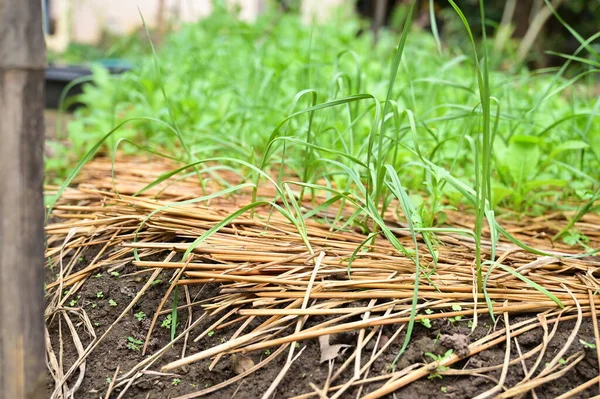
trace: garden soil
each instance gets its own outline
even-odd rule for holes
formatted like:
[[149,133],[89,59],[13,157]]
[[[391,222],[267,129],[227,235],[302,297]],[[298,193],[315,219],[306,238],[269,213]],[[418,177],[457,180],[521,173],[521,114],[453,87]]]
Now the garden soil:
[[[127,370],[144,359],[140,351],[127,346],[129,337],[143,341],[149,326],[149,317],[138,321],[134,314],[152,315],[157,308],[164,294],[166,281],[170,276],[158,276],[161,282],[151,287],[138,303],[88,358],[85,364],[85,378],[74,398],[103,398],[117,367]],[[96,328],[96,334],[101,335],[113,322],[144,284],[140,275],[126,276],[138,271],[135,266],[126,265],[116,277],[104,272],[89,278],[79,294],[78,305],[86,308],[89,318]],[[208,368],[211,360],[203,360],[175,371],[176,376],[161,376],[147,375],[140,378],[127,391],[123,398],[173,398],[215,385],[236,376],[231,356],[225,356],[211,372]],[[449,349],[459,350],[464,343],[478,339],[495,329],[489,317],[480,317],[474,332],[469,326],[471,318],[453,322],[446,320],[433,320],[430,329],[418,324],[415,329],[411,343],[396,365],[398,370],[416,363],[426,363],[432,361],[426,353],[442,355]],[[494,386],[501,373],[501,368],[481,376],[443,376],[418,380],[386,397],[393,398],[442,398],[463,399],[472,398]],[[290,369],[276,391],[275,398],[287,398],[312,391],[309,382],[322,387],[328,378],[329,363],[319,363],[320,347],[317,339],[299,343],[306,348]],[[585,353],[585,358],[563,377],[535,389],[538,398],[553,398],[599,375],[598,360],[594,349],[585,346],[579,341],[594,342],[592,319],[586,318],[583,322],[573,344],[564,357],[581,350]],[[287,356],[282,355],[266,366],[242,381],[203,397],[219,399],[236,398],[242,399],[260,398],[284,365]],[[453,369],[486,367],[502,365],[505,355],[505,346],[501,343],[460,363]],[[237,330],[237,326],[215,330],[214,334],[196,343],[189,337],[186,353],[194,353],[227,340]],[[551,342],[542,363],[549,362],[565,344],[574,327],[574,319],[559,324],[558,330]],[[401,333],[382,356],[374,363],[370,376],[387,373],[402,344],[405,334]],[[543,337],[542,329],[538,328],[517,337],[521,354],[540,344]],[[158,327],[150,340],[148,354],[170,343],[170,330]],[[523,365],[516,364],[509,367],[504,385],[510,387],[524,378]],[[196,300],[209,298],[220,291],[216,283],[203,288],[194,287],[189,294]],[[57,348],[62,329],[63,337],[67,327],[56,319],[50,321],[48,327],[50,336]],[[343,333],[330,337],[330,344],[356,345],[356,333]],[[78,355],[73,345],[65,343],[63,348],[67,365],[73,363]],[[161,365],[181,357],[182,345],[177,345],[162,358]],[[82,267],[94,258],[98,248],[92,248],[83,255],[80,263]],[[596,384],[575,397],[590,398],[600,393]],[[264,352],[248,354],[256,364],[276,347]],[[397,326],[384,326],[383,337],[391,337]],[[367,393],[382,384],[376,382],[363,386],[362,394]],[[350,348],[334,360],[338,367],[351,352]],[[213,323],[221,315],[217,315],[198,327],[199,332]],[[344,398],[354,398],[358,393],[358,387],[344,393]],[[535,316],[530,314],[511,317],[511,323]],[[341,376],[340,381],[346,381],[353,372],[351,367]],[[55,383],[48,377],[48,395],[52,393]],[[525,367],[530,368],[535,360],[535,356],[525,361]],[[511,348],[511,358],[519,356],[514,344]],[[119,398],[119,389],[115,389],[110,398]],[[115,301],[116,306],[111,306],[109,300]],[[500,318],[497,327],[503,324]]]

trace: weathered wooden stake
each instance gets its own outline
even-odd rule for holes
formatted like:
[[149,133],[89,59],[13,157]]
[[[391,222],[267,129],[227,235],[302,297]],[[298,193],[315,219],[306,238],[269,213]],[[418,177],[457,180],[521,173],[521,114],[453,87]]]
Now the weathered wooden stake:
[[44,296],[43,292],[44,264],[44,215],[42,187],[44,174],[43,161],[44,126],[43,116],[45,48],[42,26],[41,0],[0,0],[0,399],[36,399],[45,397]]

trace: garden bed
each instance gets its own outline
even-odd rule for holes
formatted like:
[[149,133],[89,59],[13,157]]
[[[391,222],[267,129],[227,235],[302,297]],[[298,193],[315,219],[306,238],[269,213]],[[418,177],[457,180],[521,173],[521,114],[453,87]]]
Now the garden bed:
[[[326,192],[315,192],[312,200],[298,203],[307,218],[287,220],[276,210],[281,201],[248,209],[216,229],[232,213],[253,202],[251,186],[213,196],[228,185],[242,184],[237,176],[225,170],[200,171],[205,184],[198,184],[198,176],[171,177],[149,188],[149,184],[176,167],[171,162],[137,158],[119,159],[113,166],[111,160],[100,158],[85,166],[73,187],[64,191],[46,228],[48,239],[47,309],[49,374],[48,393],[59,399],[75,388],[75,397],[152,398],[172,397],[259,398],[271,387],[278,397],[427,397],[471,398],[486,392],[492,396],[511,397],[534,390],[539,398],[555,398],[564,393],[583,398],[598,395],[598,280],[599,256],[579,256],[588,250],[551,240],[570,222],[576,212],[558,212],[534,218],[500,213],[497,219],[507,232],[540,253],[525,250],[504,239],[495,245],[495,264],[483,264],[487,292],[476,294],[475,241],[467,235],[450,232],[435,234],[435,262],[421,234],[416,248],[406,222],[394,211],[399,204],[392,203],[382,220],[412,257],[400,252],[383,235],[354,252],[368,236],[358,227],[345,223],[354,213],[351,205],[320,206],[327,201]],[[600,247],[599,216],[590,212],[574,224],[592,249]],[[465,211],[445,210],[448,227],[471,230],[475,220]],[[274,185],[260,183],[256,198],[276,199]],[[395,366],[393,362],[414,322],[411,340]],[[482,245],[485,260],[492,257],[489,232]],[[488,305],[493,307],[495,319],[490,319]],[[417,252],[420,272],[415,274]],[[48,195],[58,188],[47,187]],[[290,189],[298,199],[297,187]]]

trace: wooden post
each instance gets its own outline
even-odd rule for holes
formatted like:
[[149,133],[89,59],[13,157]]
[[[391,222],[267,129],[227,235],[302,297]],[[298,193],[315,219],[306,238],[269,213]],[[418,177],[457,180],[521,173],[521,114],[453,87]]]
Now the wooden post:
[[44,250],[43,163],[44,123],[43,117],[45,50],[40,0],[0,0],[0,399],[40,399],[46,397],[45,386],[44,290]]

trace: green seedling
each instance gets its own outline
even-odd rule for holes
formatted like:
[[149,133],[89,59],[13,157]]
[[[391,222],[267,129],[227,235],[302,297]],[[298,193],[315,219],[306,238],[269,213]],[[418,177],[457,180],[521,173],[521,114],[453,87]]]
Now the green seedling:
[[423,326],[429,329],[433,326],[432,325],[430,319],[426,318],[423,318],[418,321],[423,325]]
[[[452,323],[454,323],[461,320],[464,317],[461,315],[457,315],[459,316],[450,317],[449,320]],[[462,309],[462,308],[460,305],[456,304],[453,305],[452,306],[452,310],[455,311],[461,311]]]
[[127,348],[134,351],[140,351],[140,346],[144,343],[140,340],[138,340],[130,336],[127,339]]
[[112,275],[110,276],[117,277],[121,274],[117,271],[114,271],[110,273]]
[[162,328],[170,329],[171,327],[172,322],[172,318],[171,314],[168,314],[162,322],[161,325]]
[[453,351],[454,350],[450,349],[443,355],[438,355],[428,352],[424,354],[434,360],[436,364],[432,368],[428,377],[429,379],[442,378],[444,377],[440,373],[449,369],[447,366],[440,365],[441,363],[447,359],[452,355]]
[[109,302],[109,306],[114,307],[118,306],[117,305],[117,304],[113,299],[109,299],[108,304]]
[[176,386],[177,386],[181,383],[181,379],[177,378],[174,378],[172,381],[171,385]]
[[586,348],[590,349],[594,349],[596,348],[596,344],[592,343],[590,343],[582,339],[580,339],[579,342]]
[[139,312],[134,314],[134,316],[138,321],[142,321],[143,320],[147,317],[145,313],[141,311]]
[[103,298],[104,296],[103,292],[101,291],[100,291],[96,293],[96,297],[99,298]]

